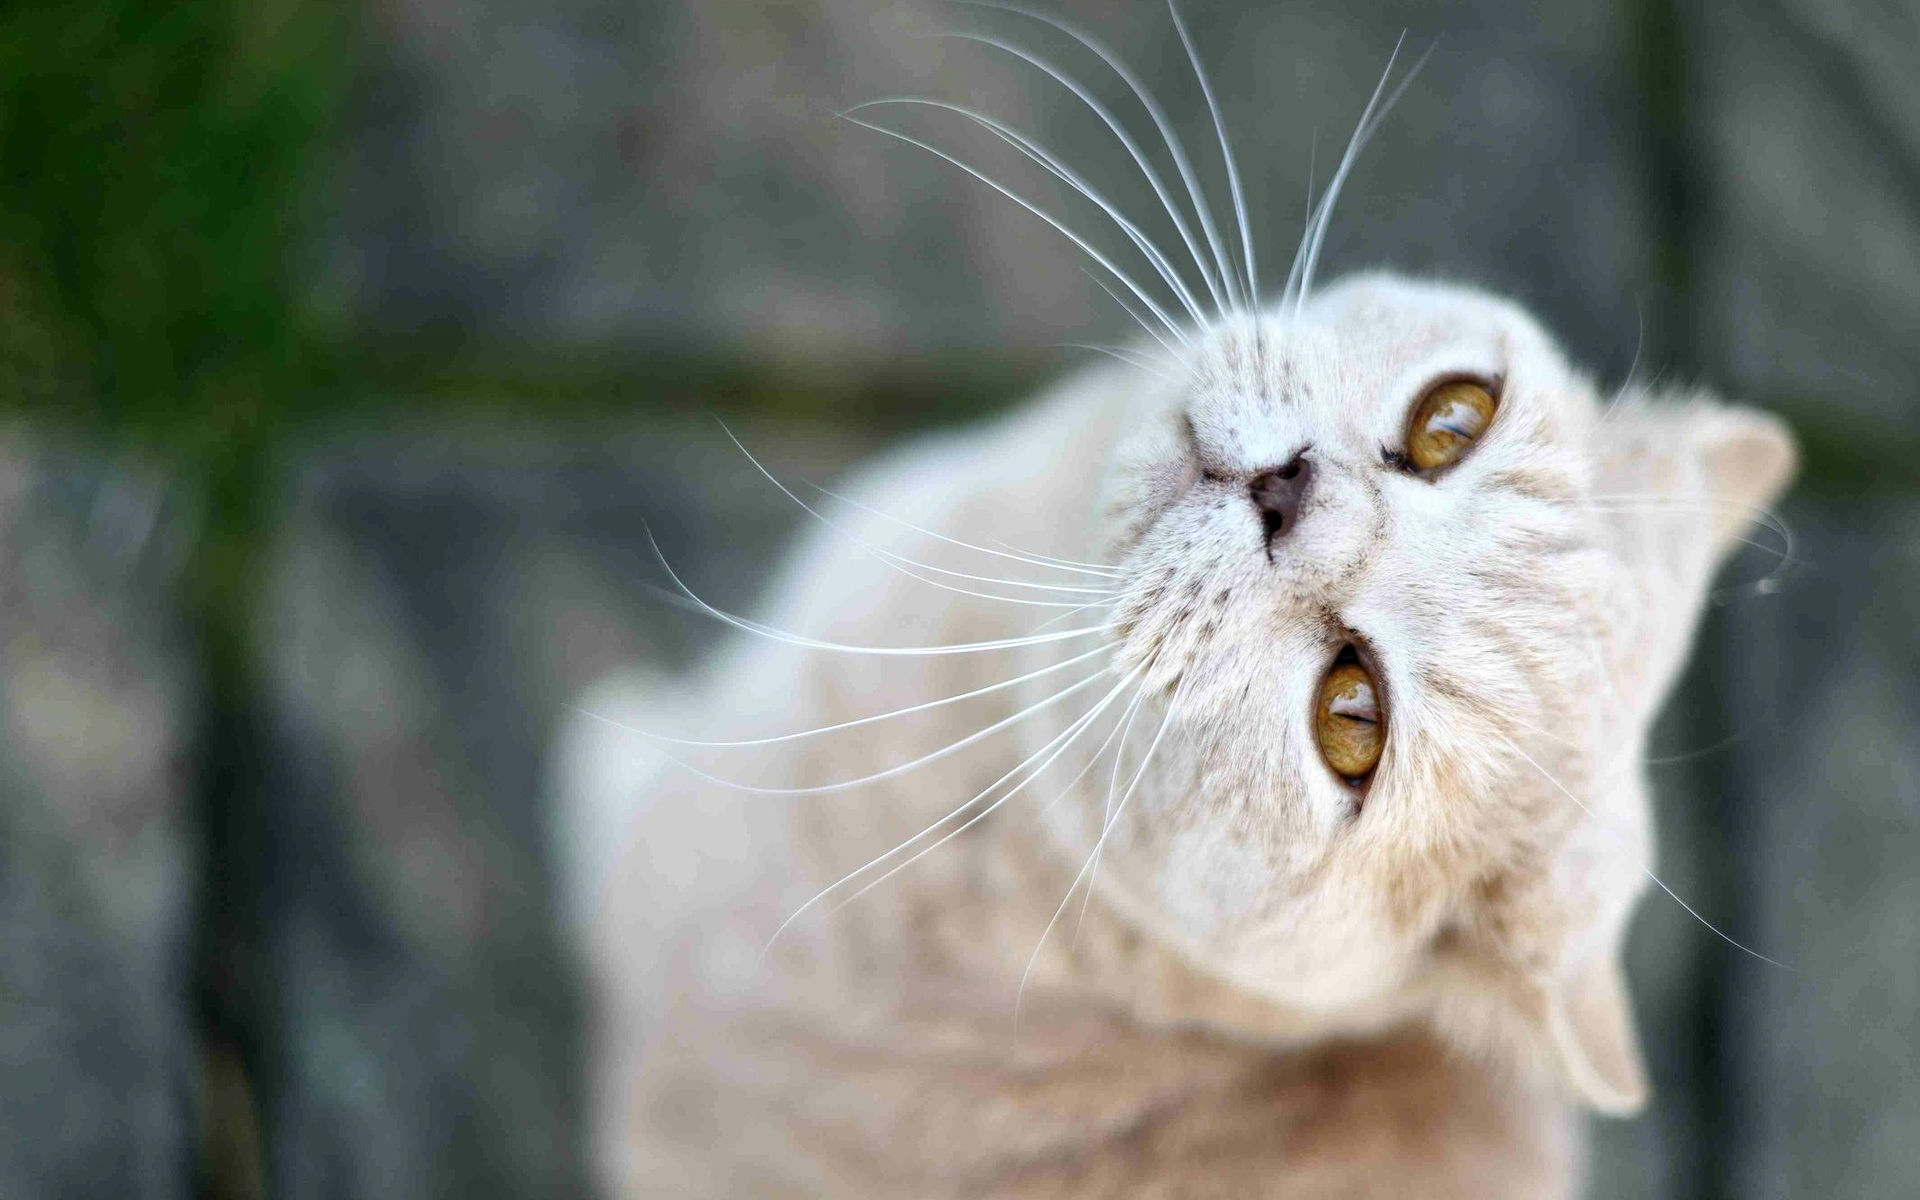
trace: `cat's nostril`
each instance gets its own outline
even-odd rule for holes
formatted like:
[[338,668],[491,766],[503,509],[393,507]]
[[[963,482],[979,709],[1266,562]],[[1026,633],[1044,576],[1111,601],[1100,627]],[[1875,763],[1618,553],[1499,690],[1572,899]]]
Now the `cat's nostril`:
[[1261,473],[1253,478],[1249,486],[1251,499],[1261,515],[1265,534],[1265,543],[1270,559],[1274,540],[1289,533],[1297,522],[1311,476],[1311,464],[1302,457],[1297,456],[1285,465]]

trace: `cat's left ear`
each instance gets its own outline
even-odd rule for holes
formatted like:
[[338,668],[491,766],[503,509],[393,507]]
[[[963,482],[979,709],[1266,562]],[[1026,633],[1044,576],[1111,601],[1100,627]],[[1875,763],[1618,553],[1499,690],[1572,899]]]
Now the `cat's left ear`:
[[1563,977],[1541,983],[1547,1040],[1568,1084],[1587,1106],[1611,1116],[1631,1116],[1644,1106],[1648,1093],[1647,1077],[1623,970],[1614,952],[1602,953]]

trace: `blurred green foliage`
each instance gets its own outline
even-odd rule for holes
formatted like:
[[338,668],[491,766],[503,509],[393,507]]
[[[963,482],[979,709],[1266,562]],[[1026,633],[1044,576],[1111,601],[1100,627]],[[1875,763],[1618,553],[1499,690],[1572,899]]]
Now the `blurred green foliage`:
[[16,5],[0,16],[0,384],[10,406],[32,408],[43,426],[64,427],[109,451],[155,457],[188,485],[204,536],[196,552],[189,605],[220,671],[238,670],[235,615],[257,540],[262,479],[280,426],[299,405],[317,403],[331,368],[329,353],[298,302],[293,255],[313,217],[314,181],[324,163],[350,68],[345,9],[310,0],[168,3],[163,0],[105,0],[84,5]]
[[143,0],[112,0],[81,6],[14,6],[0,21],[0,228],[9,312],[4,345],[5,386],[14,399],[57,406],[109,436],[133,438],[200,457],[271,422],[316,367],[315,341],[292,298],[290,249],[313,214],[307,203],[348,72],[342,9],[305,0],[173,4]]

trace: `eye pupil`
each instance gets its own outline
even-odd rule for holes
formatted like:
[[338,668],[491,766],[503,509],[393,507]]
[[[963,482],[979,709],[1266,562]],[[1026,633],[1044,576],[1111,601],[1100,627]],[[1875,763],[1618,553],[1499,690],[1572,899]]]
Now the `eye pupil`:
[[1489,388],[1471,381],[1453,381],[1436,386],[1416,406],[1408,431],[1407,459],[1416,470],[1428,471],[1451,465],[1484,433],[1493,418],[1497,403]]
[[1339,661],[1330,669],[1321,686],[1316,707],[1316,735],[1325,761],[1335,773],[1350,780],[1362,779],[1377,766],[1384,744],[1384,718],[1373,677],[1358,661]]

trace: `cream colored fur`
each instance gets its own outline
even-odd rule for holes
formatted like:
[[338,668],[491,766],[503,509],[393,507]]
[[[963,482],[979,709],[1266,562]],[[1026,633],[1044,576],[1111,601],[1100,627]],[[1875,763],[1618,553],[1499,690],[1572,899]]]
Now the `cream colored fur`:
[[[911,657],[825,652],[742,633],[694,680],[603,685],[562,740],[559,782],[585,846],[580,868],[595,996],[596,1152],[609,1190],[621,1196],[1564,1196],[1578,1188],[1577,1107],[1631,1113],[1647,1090],[1618,959],[1623,927],[1654,862],[1641,760],[1649,722],[1683,661],[1713,568],[1793,471],[1792,441],[1774,419],[1697,398],[1630,394],[1607,406],[1519,307],[1470,290],[1373,274],[1319,293],[1298,313],[1219,322],[1166,378],[1121,364],[1079,375],[1012,416],[896,452],[849,485],[864,509],[833,504],[795,548],[764,612],[769,626],[839,643],[906,646],[969,643],[1112,623],[1104,631],[1000,652]],[[1352,637],[1370,648],[1387,699],[1387,749],[1363,800],[1326,770],[1312,741],[1312,698],[1335,653]],[[1383,463],[1429,381],[1462,371],[1504,381],[1493,426],[1456,468],[1427,480]],[[819,737],[724,753],[669,746],[610,724],[697,739],[756,737],[822,726],[982,688],[1098,648],[1087,662],[958,704]],[[1114,701],[1026,790],[841,908],[835,904],[985,808],[962,803],[1063,734],[1118,683]],[[1011,716],[1108,663],[1119,671],[952,754],[866,786],[812,795],[746,794],[710,783],[670,759],[765,788],[801,788],[872,775]],[[1267,553],[1245,480],[1304,451],[1315,473],[1298,526]],[[953,588],[1107,603],[1080,613],[968,597],[911,577],[877,551],[978,575],[1114,590],[1111,595],[1009,588],[910,569]],[[1110,566],[1098,574],[977,553],[920,535],[877,512],[980,546]],[[909,849],[830,892],[761,951],[783,920],[842,877],[902,843]],[[1081,775],[1138,694],[1129,730]]]

